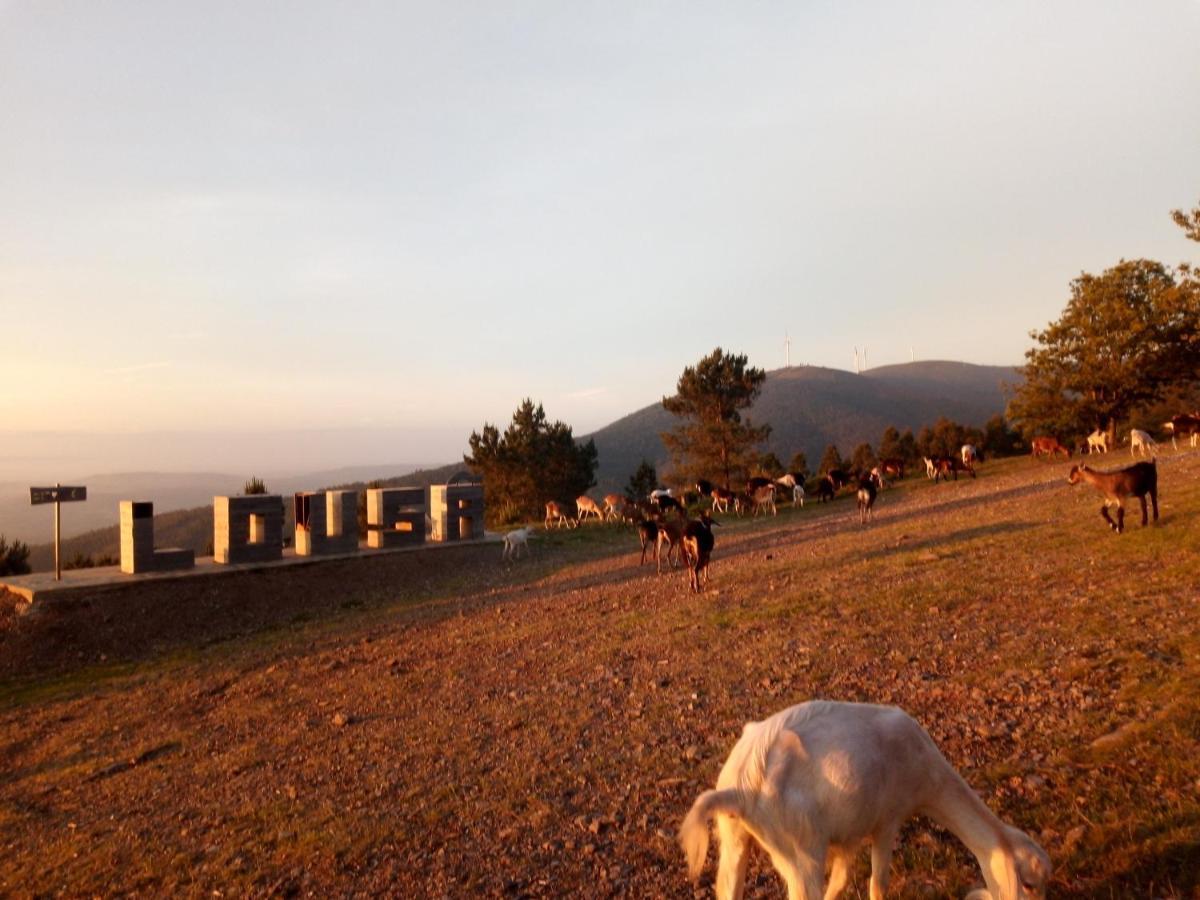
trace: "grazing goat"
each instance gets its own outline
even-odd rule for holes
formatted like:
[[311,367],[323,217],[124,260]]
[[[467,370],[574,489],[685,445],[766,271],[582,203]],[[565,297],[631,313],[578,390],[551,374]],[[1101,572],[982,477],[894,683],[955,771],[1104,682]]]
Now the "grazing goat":
[[792,506],[794,507],[798,504],[803,507],[805,495],[803,484],[803,475],[800,473],[788,473],[776,479],[774,484],[780,487],[790,490],[792,495]]
[[566,527],[570,528],[575,527],[576,523],[567,513],[565,505],[554,501],[548,501],[545,506],[546,515],[545,522],[545,527],[548,529],[553,523],[558,527]]
[[754,518],[760,513],[770,509],[773,515],[777,515],[777,509],[775,499],[775,484],[768,482],[767,484],[754,489],[751,496],[754,504]]
[[851,473],[845,470],[831,469],[824,475],[834,487],[835,492],[845,486],[851,483],[853,479]]
[[880,467],[884,475],[896,479],[903,479],[905,464],[903,460],[899,458],[887,458],[880,461]]
[[619,520],[623,517],[626,505],[626,499],[623,495],[611,493],[604,496],[603,500],[604,508],[604,517],[606,520],[611,519]]
[[524,527],[509,532],[504,535],[504,545],[502,553],[502,560],[509,560],[519,558],[522,550],[528,552],[528,541],[532,534],[532,528]]
[[1068,459],[1071,455],[1071,451],[1065,447],[1054,437],[1040,436],[1032,439],[1031,444],[1032,457],[1051,456],[1060,453]]
[[1128,439],[1130,444],[1131,458],[1136,458],[1138,449],[1153,459],[1157,449],[1157,444],[1147,432],[1139,429],[1131,429]]
[[[1122,533],[1124,526],[1124,498],[1132,496],[1139,498],[1142,514],[1142,526],[1147,526],[1147,507],[1146,496],[1149,495],[1153,508],[1153,517],[1156,523],[1159,517],[1157,501],[1157,470],[1155,460],[1139,462],[1125,468],[1108,472],[1098,472],[1085,465],[1074,466],[1068,477],[1068,483],[1074,485],[1084,480],[1100,492],[1106,499],[1100,513],[1115,533]],[[1109,513],[1109,506],[1117,506],[1117,520],[1113,520]]]
[[857,504],[861,525],[873,518],[873,508],[878,492],[882,487],[882,479],[878,474],[877,468],[870,475],[860,479],[857,491]]
[[577,522],[580,523],[588,516],[595,516],[599,521],[604,521],[605,516],[599,505],[590,497],[585,494],[576,498],[576,506],[578,511]]
[[1107,453],[1109,449],[1108,444],[1108,433],[1099,429],[1097,429],[1089,434],[1086,439],[1087,451],[1089,455],[1096,453]]
[[687,520],[678,518],[658,522],[655,551],[657,567],[657,571],[661,573],[662,550],[663,544],[667,547],[666,556],[671,568],[675,568],[677,564],[676,558],[682,551],[677,552],[683,536]]
[[[716,819],[721,846],[715,892],[718,900],[741,898],[751,837],[765,849],[787,886],[789,900],[835,900],[845,887],[853,857],[864,842],[871,842],[871,899],[882,900],[888,886],[893,845],[904,823],[914,815],[925,815],[958,836],[979,862],[988,889],[969,895],[997,900],[1031,900],[1042,897],[1052,868],[1047,854],[1028,835],[998,819],[948,762],[928,734],[914,719],[897,707],[812,700],[784,710],[763,721],[747,724],[718,776],[716,789],[701,793],[682,823],[679,836],[693,881],[704,867],[711,819]],[[831,869],[827,888],[824,877],[827,859]]]
[[934,457],[932,461],[935,469],[934,481],[948,480],[952,474],[956,482],[959,471],[965,471],[974,479],[976,475],[973,466],[965,465],[960,461],[952,457]]
[[690,587],[693,592],[700,592],[702,584],[707,585],[710,560],[715,541],[711,528],[721,524],[712,519],[708,511],[701,511],[700,520],[691,520],[686,523],[682,539],[682,552],[689,569],[689,579]]
[[736,494],[732,491],[718,486],[714,486],[711,491],[712,505],[713,510],[728,513],[729,503],[736,501]]
[[923,457],[926,468],[927,478],[932,480],[936,478],[937,473],[937,469],[933,458],[927,457]]
[[1190,437],[1190,446],[1195,449],[1200,435],[1200,413],[1173,416],[1171,420],[1163,425],[1164,430],[1171,435],[1173,448],[1178,451],[1177,437],[1181,436]]
[[651,549],[657,561],[658,549],[658,540],[659,526],[658,522],[652,519],[643,519],[638,523],[637,528],[641,545],[641,557],[639,565],[645,565],[647,550]]
[[739,518],[746,512],[752,511],[754,501],[752,496],[744,492],[738,492],[734,494],[733,500],[734,510]]
[[815,492],[817,496],[818,502],[832,501],[836,494],[836,489],[831,480],[823,477],[816,482],[815,488]]
[[700,479],[696,482],[695,487],[696,491],[703,497],[711,497],[714,487],[713,483],[705,479]]
[[973,444],[964,444],[960,449],[961,460],[964,467],[972,466],[981,459],[978,449]]
[[661,494],[651,500],[657,507],[660,512],[664,515],[673,510],[682,515],[686,515],[686,511],[682,503],[674,497],[668,494]]

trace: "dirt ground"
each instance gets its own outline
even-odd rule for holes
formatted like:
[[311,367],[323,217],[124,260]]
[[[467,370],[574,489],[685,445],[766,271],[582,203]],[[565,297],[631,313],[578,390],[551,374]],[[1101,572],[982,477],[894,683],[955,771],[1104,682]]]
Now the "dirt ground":
[[[935,486],[917,478],[882,494],[874,523],[860,527],[849,499],[753,521],[724,519],[707,591],[692,595],[684,574],[640,566],[632,529],[597,525],[570,532],[537,532],[531,557],[503,565],[494,545],[153,585],[17,616],[11,595],[0,606],[0,896],[711,897],[714,853],[699,885],[689,884],[674,833],[696,794],[710,786],[744,724],[811,697],[899,704],[916,717],[993,810],[1043,843],[1055,863],[1052,897],[1198,897],[1200,887],[1200,454],[1172,454],[1161,463],[1162,517],[1157,527],[1112,536],[1099,520],[1099,495],[1065,485],[1066,465],[1017,460],[985,464],[978,479]],[[902,833],[889,897],[957,897],[982,882],[973,858],[947,832],[917,820]],[[760,853],[750,868],[747,897],[783,897],[783,887]],[[846,896],[866,897],[865,853]]]

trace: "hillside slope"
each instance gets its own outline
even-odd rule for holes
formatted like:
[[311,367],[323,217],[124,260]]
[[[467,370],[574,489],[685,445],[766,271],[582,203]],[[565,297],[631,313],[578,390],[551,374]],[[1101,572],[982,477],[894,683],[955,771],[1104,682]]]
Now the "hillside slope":
[[[814,467],[827,445],[834,442],[845,455],[863,441],[876,444],[888,425],[916,430],[945,416],[965,424],[982,425],[990,416],[1004,411],[1006,399],[1002,384],[1020,380],[1015,368],[942,361],[930,361],[880,367],[861,374],[819,367],[790,367],[769,372],[762,392],[749,414],[753,421],[770,423],[773,431],[766,447],[786,463],[797,450],[802,450]],[[614,422],[591,435],[599,452],[598,490],[620,489],[644,457],[662,469],[669,457],[658,435],[676,426],[677,420],[655,403]]]

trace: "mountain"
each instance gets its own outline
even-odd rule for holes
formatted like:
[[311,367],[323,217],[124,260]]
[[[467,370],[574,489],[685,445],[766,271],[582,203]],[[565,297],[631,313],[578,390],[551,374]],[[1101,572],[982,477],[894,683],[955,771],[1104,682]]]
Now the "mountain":
[[[991,416],[1004,411],[1007,399],[1002,384],[1020,381],[1017,368],[944,361],[925,361],[874,368],[861,374],[813,366],[783,368],[769,372],[760,395],[748,414],[755,423],[769,423],[773,428],[766,447],[786,464],[796,451],[803,451],[814,468],[827,446],[832,443],[847,457],[859,443],[877,444],[888,425],[916,431],[944,416],[963,424],[982,426]],[[643,458],[663,469],[670,458],[658,435],[675,427],[679,421],[657,403],[630,414],[588,436],[595,441],[599,456],[596,493],[622,489]]]
[[[860,442],[876,445],[888,425],[916,430],[945,416],[963,424],[982,426],[990,416],[1003,412],[1007,401],[1002,385],[1019,381],[1018,369],[943,361],[927,361],[874,368],[861,374],[819,367],[789,367],[768,372],[762,392],[749,413],[753,420],[772,424],[772,433],[766,447],[786,463],[797,450],[803,450],[814,468],[827,445],[834,442],[847,457]],[[156,545],[188,547],[205,556],[212,538],[212,495],[238,491],[246,478],[226,475],[172,476],[145,474],[89,479],[89,502],[64,506],[65,521],[82,514],[75,509],[90,506],[103,513],[105,523],[115,523],[118,499],[152,499],[159,510],[169,510],[172,502],[194,488],[193,508],[155,514]],[[643,458],[664,469],[669,457],[658,435],[675,427],[677,420],[656,403],[626,416],[591,434],[600,455],[595,494],[621,490]],[[269,489],[282,495],[323,486],[362,489],[369,477],[386,486],[439,484],[465,468],[460,462],[381,479],[386,466],[340,469],[294,477],[266,478]],[[119,532],[114,524],[63,541],[63,557],[119,555]],[[46,507],[35,507],[37,531],[9,530],[9,538],[49,532],[51,516]],[[52,546],[44,544],[31,547],[31,562],[37,571],[52,567]],[[172,478],[199,480],[192,488],[173,484]],[[28,488],[22,485],[20,496],[28,511]],[[0,533],[8,528],[6,517],[0,517]]]

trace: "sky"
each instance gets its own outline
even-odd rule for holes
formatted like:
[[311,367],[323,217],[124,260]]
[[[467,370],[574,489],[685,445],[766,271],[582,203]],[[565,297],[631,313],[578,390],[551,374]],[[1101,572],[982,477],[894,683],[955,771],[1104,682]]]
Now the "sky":
[[213,469],[270,459],[280,468],[454,459],[483,422],[505,423],[527,395],[583,434],[671,393],[682,369],[719,345],[766,369],[799,362],[850,369],[858,346],[872,366],[918,358],[1019,365],[1034,330],[1060,314],[1073,276],[1137,257],[1200,261],[1168,214],[1200,200],[1200,0],[1148,2],[600,3],[71,2],[0,0],[0,475],[44,464],[60,446],[62,467]]

